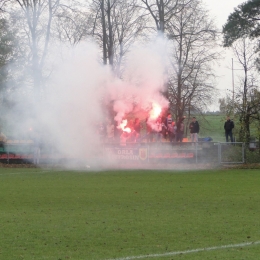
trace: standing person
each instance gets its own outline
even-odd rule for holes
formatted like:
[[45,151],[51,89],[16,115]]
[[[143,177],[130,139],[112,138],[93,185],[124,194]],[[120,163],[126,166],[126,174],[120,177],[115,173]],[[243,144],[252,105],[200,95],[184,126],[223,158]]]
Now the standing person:
[[162,128],[161,134],[164,139],[168,138],[167,137],[167,122],[166,124],[167,117],[166,119],[163,115],[162,117],[159,117],[161,122]]
[[229,118],[231,117],[227,116],[227,119],[224,125],[226,140],[226,142],[228,142],[228,138],[229,136],[232,143],[233,141],[233,136],[232,131],[234,127],[234,122]]
[[141,129],[141,124],[139,118],[135,118],[133,126],[135,135],[135,140],[134,140],[135,142],[139,141]]
[[193,116],[192,121],[189,126],[190,132],[191,142],[198,142],[199,125],[198,121],[197,121],[195,116],[194,118]]
[[172,144],[174,142],[175,138],[176,128],[174,120],[169,126],[168,124],[168,132],[169,140]]
[[153,140],[153,130],[149,123],[148,122],[148,117],[146,120],[146,138],[147,142],[152,142]]
[[156,136],[156,142],[161,142],[162,140],[163,133],[163,129],[165,129],[164,124],[163,125],[161,117],[159,117],[156,122],[156,130],[155,128]]
[[183,141],[184,129],[184,121],[185,117],[181,117],[177,123],[176,128],[177,126],[176,133],[176,142],[181,142]]
[[172,117],[170,113],[168,113],[166,120],[165,118],[165,123],[166,131],[168,135],[170,141],[171,138],[172,128],[173,130],[172,125],[172,121],[173,123]]

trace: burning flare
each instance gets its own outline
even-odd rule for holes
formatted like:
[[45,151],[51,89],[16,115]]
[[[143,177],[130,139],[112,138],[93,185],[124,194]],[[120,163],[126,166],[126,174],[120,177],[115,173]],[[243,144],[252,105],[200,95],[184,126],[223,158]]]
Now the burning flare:
[[122,129],[122,131],[129,133],[131,132],[131,129],[128,127],[126,127],[127,123],[127,119],[123,119],[121,123],[120,125],[119,123],[118,129]]
[[152,106],[152,110],[150,112],[150,119],[155,120],[159,117],[162,111],[162,109],[159,104],[155,103],[153,103]]

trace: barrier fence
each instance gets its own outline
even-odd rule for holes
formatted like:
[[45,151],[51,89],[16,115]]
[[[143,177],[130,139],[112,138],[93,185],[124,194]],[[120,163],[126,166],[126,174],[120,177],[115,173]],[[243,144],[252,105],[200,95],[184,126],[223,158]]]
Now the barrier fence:
[[79,155],[57,152],[52,144],[46,144],[37,149],[32,142],[17,142],[15,143],[10,143],[0,147],[0,161],[4,163],[32,163],[49,164],[58,163],[70,160],[103,161],[112,162],[116,165],[131,164],[131,163],[140,164],[150,163],[167,164],[232,164],[255,163],[260,163],[260,155],[259,142],[252,142],[248,144],[240,142],[229,143],[217,142],[200,142],[194,143],[190,142],[176,143],[163,142],[159,143],[129,143],[123,147],[119,144],[110,143],[102,144],[101,146],[93,145],[89,153]]

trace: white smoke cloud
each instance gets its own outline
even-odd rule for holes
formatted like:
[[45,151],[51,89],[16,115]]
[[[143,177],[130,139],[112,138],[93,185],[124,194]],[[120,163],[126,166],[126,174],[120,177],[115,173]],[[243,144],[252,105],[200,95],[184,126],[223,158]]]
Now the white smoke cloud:
[[93,44],[89,42],[80,45],[73,49],[68,51],[66,59],[62,61],[50,87],[49,91],[50,107],[48,113],[44,112],[45,122],[54,135],[54,140],[58,141],[58,147],[59,151],[69,155],[71,154],[76,157],[84,157],[91,148],[93,144],[98,142],[98,137],[97,133],[98,125],[104,119],[101,108],[102,96],[102,90],[106,81],[110,74],[106,67],[100,65],[98,58],[99,53],[97,47]]
[[121,81],[117,80],[115,84],[113,83],[109,86],[107,90],[111,100],[116,100],[114,104],[114,109],[117,114],[116,115],[115,120],[119,122],[130,112],[136,112],[143,111],[143,116],[149,117],[149,112],[153,107],[153,103],[155,103],[163,108],[168,108],[168,101],[163,97],[161,93],[164,89],[164,85],[167,79],[167,43],[164,38],[159,37],[151,43],[133,48],[127,55],[127,61],[123,73],[123,78]]
[[[45,105],[39,104],[39,107],[35,108],[38,112],[38,122],[42,127],[41,131],[45,131],[45,137],[49,138],[51,142],[59,153],[69,158],[77,158],[88,161],[90,160],[94,163],[93,158],[99,159],[102,158],[102,143],[98,132],[100,128],[100,123],[107,123],[106,118],[108,115],[107,107],[109,103],[114,111],[114,119],[119,124],[126,117],[130,114],[143,119],[151,116],[150,112],[155,103],[162,108],[168,108],[168,101],[160,94],[163,90],[166,79],[167,63],[167,55],[165,45],[165,40],[157,40],[147,45],[134,48],[129,52],[124,70],[122,79],[117,78],[113,73],[109,66],[104,66],[100,59],[100,53],[98,48],[94,43],[90,42],[81,43],[75,47],[67,50],[62,59],[55,58],[55,70],[49,84],[44,102]],[[155,122],[150,119],[151,124]],[[71,161],[68,158],[67,163]]]

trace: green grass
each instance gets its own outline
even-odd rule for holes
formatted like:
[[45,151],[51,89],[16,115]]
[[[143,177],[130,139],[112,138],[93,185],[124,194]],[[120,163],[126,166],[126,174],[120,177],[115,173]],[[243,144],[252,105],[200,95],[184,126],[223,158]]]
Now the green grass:
[[199,136],[202,137],[212,137],[213,139],[213,141],[224,142],[225,140],[224,124],[226,119],[226,117],[225,115],[217,114],[216,115],[212,115],[196,116],[197,119],[200,125],[200,132]]
[[[143,171],[88,172],[54,171],[46,171],[34,169],[8,169],[0,168],[0,242],[0,259],[56,259],[96,259],[101,260],[114,258],[152,254],[163,254],[170,252],[256,241],[260,241],[260,194],[259,190],[260,182],[260,170],[211,170],[197,172]],[[260,244],[252,246],[223,249],[170,256],[147,258],[145,259],[223,259],[257,259],[260,254]]]
[[[197,115],[196,117],[200,125],[200,137],[207,137],[209,136],[213,138],[213,141],[221,142],[225,142],[225,139],[224,124],[226,120],[226,115],[222,114],[215,114],[211,115],[202,115],[204,116]],[[255,138],[259,139],[259,123],[256,121],[250,124],[250,131],[251,137],[255,137]],[[238,117],[234,117],[233,120],[235,124],[235,128],[233,130],[233,134],[238,140],[239,136],[240,126],[239,119]]]

